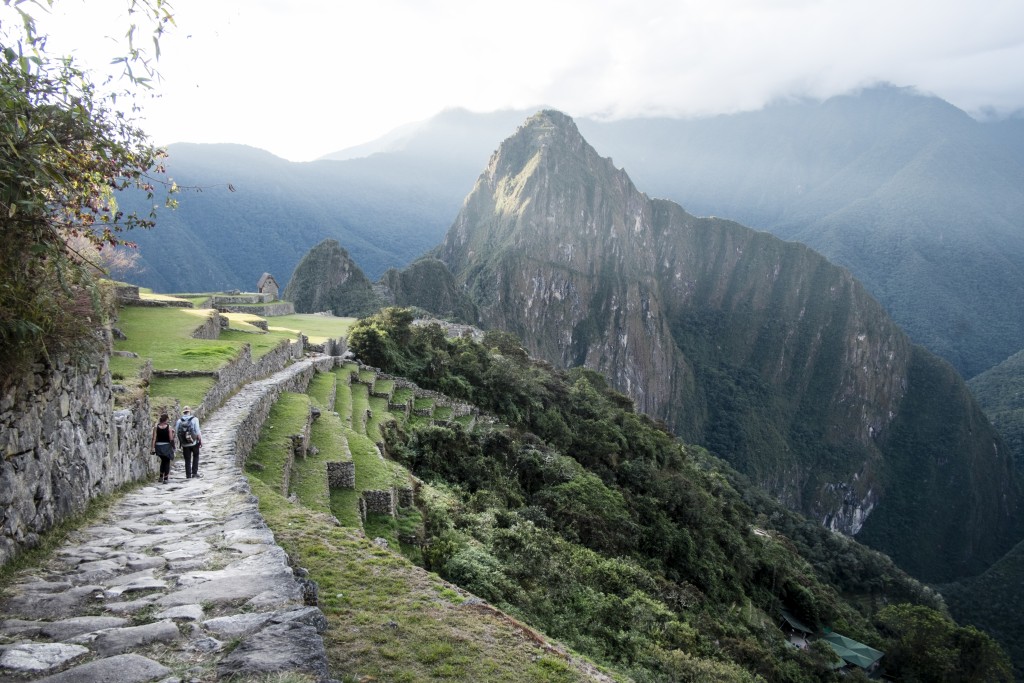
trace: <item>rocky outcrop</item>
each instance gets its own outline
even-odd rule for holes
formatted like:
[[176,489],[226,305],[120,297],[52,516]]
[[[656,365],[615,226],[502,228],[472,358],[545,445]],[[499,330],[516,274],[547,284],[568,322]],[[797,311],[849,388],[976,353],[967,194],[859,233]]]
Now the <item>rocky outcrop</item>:
[[[668,421],[682,437],[708,446],[785,502],[848,534],[858,533],[876,514],[893,528],[906,526],[906,515],[889,516],[890,502],[913,491],[912,499],[941,500],[985,524],[945,535],[943,544],[929,547],[907,544],[888,532],[870,534],[876,545],[915,566],[919,576],[939,577],[971,572],[997,558],[1021,533],[1020,487],[1013,466],[992,427],[964,412],[943,417],[965,427],[940,445],[958,473],[954,488],[941,478],[923,482],[895,475],[921,452],[898,440],[895,428],[935,420],[936,411],[920,404],[909,410],[906,398],[913,380],[924,386],[945,380],[941,369],[916,360],[922,356],[851,274],[809,249],[722,219],[693,217],[676,204],[648,198],[635,188],[627,175],[589,146],[567,116],[547,110],[534,116],[498,148],[437,252],[476,302],[483,326],[513,331],[532,354],[563,366],[585,365],[604,373],[645,412]],[[982,450],[991,455],[981,478],[961,477]],[[965,386],[955,383],[946,387],[958,406],[972,405]],[[916,517],[902,532],[914,536],[927,521]]]
[[372,284],[336,240],[327,239],[318,244],[305,255],[297,266],[282,296],[286,300],[293,303],[298,313],[313,313],[329,311],[338,316],[357,316],[370,314],[379,308],[383,302],[373,289]]
[[383,293],[389,304],[405,307],[416,307],[430,311],[439,316],[471,323],[476,322],[477,316],[474,303],[457,284],[448,268],[441,261],[431,258],[424,258],[414,262],[401,270],[389,269],[382,277],[378,290]]

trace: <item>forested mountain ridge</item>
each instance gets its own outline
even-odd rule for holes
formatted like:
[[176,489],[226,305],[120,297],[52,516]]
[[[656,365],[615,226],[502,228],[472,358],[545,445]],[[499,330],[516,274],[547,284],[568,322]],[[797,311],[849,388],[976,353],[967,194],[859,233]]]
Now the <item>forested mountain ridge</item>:
[[965,377],[973,376],[1018,350],[1024,330],[1024,308],[1009,303],[1024,299],[1024,146],[1013,122],[982,124],[943,100],[902,88],[878,87],[820,102],[782,103],[759,111],[683,122],[666,120],[612,122],[598,127],[581,121],[581,129],[589,141],[629,170],[636,183],[654,195],[673,199],[698,215],[715,214],[811,246],[858,277],[914,341],[952,362]]
[[[695,218],[671,202],[649,199],[635,188],[627,175],[593,150],[569,118],[555,111],[535,115],[496,151],[437,253],[475,300],[484,325],[508,330],[521,337],[532,354],[562,366],[586,365],[606,374],[647,413],[667,420],[683,438],[706,445],[793,507],[848,533],[858,532],[920,578],[937,579],[976,573],[993,562],[1021,537],[1020,481],[1004,445],[976,406],[953,369],[912,344],[852,276],[809,249],[727,221]],[[930,434],[931,427],[941,428],[941,439]]]
[[1024,349],[991,369],[969,380],[968,384],[986,414],[1003,436],[1014,455],[1018,468],[1024,468]]
[[[1024,299],[1024,136],[1020,120],[981,124],[942,100],[905,89],[879,87],[827,100],[777,103],[760,111],[698,119],[578,120],[585,137],[620,166],[651,195],[674,200],[693,214],[722,216],[808,244],[854,273],[912,339],[950,361],[967,378],[1015,353],[1024,334],[1024,309],[1012,303]],[[310,163],[289,163],[263,152],[230,145],[171,145],[166,166],[179,185],[206,187],[200,194],[184,193],[178,211],[162,213],[160,230],[137,235],[145,270],[130,279],[163,291],[244,287],[268,270],[283,284],[304,252],[327,237],[341,241],[371,279],[409,262],[440,241],[489,155],[530,112],[506,111],[482,115],[454,109],[378,141]],[[234,235],[245,235],[243,251]],[[238,192],[223,189],[230,181]]]

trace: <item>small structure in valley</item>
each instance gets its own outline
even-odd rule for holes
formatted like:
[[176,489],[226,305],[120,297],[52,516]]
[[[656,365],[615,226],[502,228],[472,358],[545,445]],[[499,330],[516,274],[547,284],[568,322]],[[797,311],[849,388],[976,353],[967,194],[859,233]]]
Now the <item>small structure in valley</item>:
[[834,652],[843,661],[838,667],[848,666],[857,667],[870,673],[876,668],[884,653],[869,646],[837,633],[832,632],[823,634],[821,639],[830,645]]
[[272,295],[272,300],[277,300],[279,295],[279,285],[271,274],[265,272],[259,279],[257,285],[257,291],[262,294],[267,294]]

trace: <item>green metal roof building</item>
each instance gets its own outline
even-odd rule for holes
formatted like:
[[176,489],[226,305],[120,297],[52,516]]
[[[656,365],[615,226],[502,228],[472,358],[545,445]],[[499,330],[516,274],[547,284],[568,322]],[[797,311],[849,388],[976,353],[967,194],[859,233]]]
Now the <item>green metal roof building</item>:
[[833,650],[846,664],[853,665],[866,670],[872,669],[885,653],[847,637],[836,633],[827,633],[820,638],[829,644]]

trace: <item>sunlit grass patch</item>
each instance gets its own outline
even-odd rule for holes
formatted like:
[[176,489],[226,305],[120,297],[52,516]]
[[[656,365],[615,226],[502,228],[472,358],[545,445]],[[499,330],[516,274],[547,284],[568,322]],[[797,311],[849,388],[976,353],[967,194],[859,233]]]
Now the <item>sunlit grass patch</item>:
[[180,406],[198,406],[215,383],[215,379],[211,376],[201,376],[197,377],[153,377],[149,385],[150,404],[154,411],[158,411],[160,406],[168,407],[176,403]]
[[297,337],[289,332],[275,331],[256,335],[230,329],[220,332],[220,340],[239,344],[246,343],[250,345],[252,359],[257,360],[271,351],[276,349],[286,342],[294,341]]
[[227,312],[220,314],[222,318],[226,318],[229,322],[229,329],[256,334],[267,334],[266,330],[256,325],[256,323],[267,320],[260,316],[252,314]]
[[310,395],[316,405],[322,410],[332,410],[333,407],[337,377],[333,372],[319,372],[314,375],[310,382],[306,393]]
[[208,321],[213,314],[212,310],[200,310],[171,307],[161,308],[126,306],[120,309],[117,325],[126,338],[114,342],[115,349],[136,352],[141,358],[151,358],[154,370],[215,370],[237,356],[243,347],[241,342],[218,340],[192,339],[191,334]]
[[322,343],[328,339],[337,339],[347,336],[349,329],[357,319],[355,318],[325,316],[309,314],[294,314],[285,316],[276,316],[271,319],[271,328],[276,328],[293,332],[303,332],[311,342],[317,344]]

